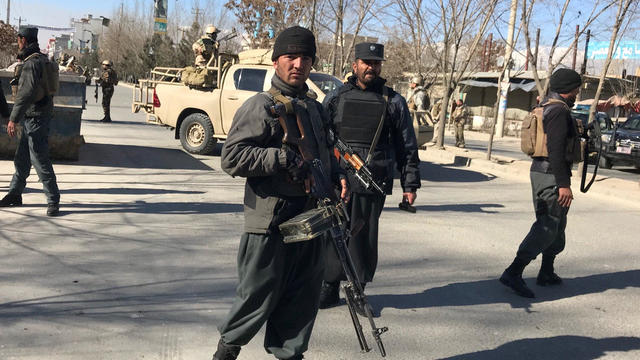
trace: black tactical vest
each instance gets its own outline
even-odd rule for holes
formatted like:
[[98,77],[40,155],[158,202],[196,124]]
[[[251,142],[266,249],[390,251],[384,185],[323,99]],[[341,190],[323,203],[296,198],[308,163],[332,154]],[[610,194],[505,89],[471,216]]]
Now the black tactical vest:
[[339,95],[339,100],[335,120],[335,124],[341,138],[348,143],[353,144],[371,144],[374,138],[377,128],[380,123],[383,112],[386,111],[386,104],[382,95],[371,91],[356,91],[347,91]]

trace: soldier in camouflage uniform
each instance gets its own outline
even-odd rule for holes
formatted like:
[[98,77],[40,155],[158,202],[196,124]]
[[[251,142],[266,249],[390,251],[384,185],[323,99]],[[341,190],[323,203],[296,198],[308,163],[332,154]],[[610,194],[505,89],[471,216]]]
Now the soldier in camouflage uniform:
[[104,60],[102,63],[102,67],[103,71],[99,79],[97,79],[97,83],[102,87],[103,98],[102,103],[104,114],[104,118],[99,121],[103,122],[111,122],[110,111],[110,102],[114,92],[114,88],[118,83],[118,77],[116,71],[112,69],[113,63],[109,60]]
[[217,35],[219,31],[216,27],[212,25],[208,25],[205,29],[205,36],[203,36],[199,39],[192,45],[192,49],[196,57],[195,62],[196,67],[205,67],[213,55],[214,60],[211,65],[214,66],[218,55],[219,42],[217,40]]
[[440,130],[439,130],[442,123],[442,122],[439,121],[441,112],[442,110],[442,99],[439,99],[432,107],[430,111],[430,114],[433,121],[435,125],[434,126],[434,134],[432,140],[428,144],[432,145],[436,144],[440,135]]
[[452,114],[452,121],[455,127],[455,131],[456,147],[465,148],[464,131],[464,127],[467,121],[469,115],[468,110],[466,106],[459,98],[456,102],[456,107]]

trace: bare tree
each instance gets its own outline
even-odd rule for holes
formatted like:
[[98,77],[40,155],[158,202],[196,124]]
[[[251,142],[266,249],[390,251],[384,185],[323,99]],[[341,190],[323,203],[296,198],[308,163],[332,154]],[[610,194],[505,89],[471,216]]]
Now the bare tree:
[[0,20],[0,67],[4,68],[8,66],[15,61],[18,50],[17,41],[17,31],[11,26]]
[[[593,122],[595,115],[597,106],[605,78],[612,59],[614,49],[616,48],[619,40],[618,35],[624,23],[632,3],[636,11],[638,8],[637,0],[617,0],[618,9],[614,22],[611,35],[607,57],[604,67],[600,75],[598,86],[592,104],[591,104],[588,123]],[[630,20],[626,23],[629,24]]]
[[325,10],[323,16],[316,16],[315,22],[318,28],[326,31],[331,34],[333,42],[330,57],[330,62],[332,69],[332,73],[337,76],[342,76],[342,73],[349,63],[349,59],[360,34],[365,28],[368,23],[372,22],[374,11],[386,6],[385,2],[370,0],[325,0],[322,5]]
[[306,11],[312,6],[311,0],[230,0],[226,2],[225,7],[233,11],[240,25],[244,28],[247,39],[252,47],[268,47],[272,37],[285,28],[301,22]]
[[[557,16],[557,23],[547,60],[546,80],[543,84],[538,74],[538,59],[534,58],[534,51],[531,46],[530,28],[533,14],[538,13],[543,10],[549,12],[549,3],[543,3],[538,0],[522,0],[522,8],[521,25],[524,31],[524,35],[526,46],[526,52],[532,69],[538,92],[541,95],[546,94],[549,85],[548,80],[555,69],[577,45],[577,41],[582,34],[603,14],[615,4],[615,0],[595,0],[590,9],[583,7],[588,3],[580,2],[581,9],[580,13],[588,14],[578,34],[564,51],[558,55],[556,54],[561,36],[566,29],[565,25],[567,12],[570,6],[571,0],[565,0]],[[537,3],[541,6],[536,7]]]
[[423,15],[423,0],[395,0],[395,4],[397,8],[402,16],[398,18],[399,23],[401,24],[403,29],[407,29],[410,36],[412,47],[411,52],[412,58],[413,72],[419,74],[423,74],[424,67],[423,63],[424,55],[426,51],[424,22]]
[[480,41],[484,36],[493,17],[498,0],[450,0],[446,2],[439,0],[435,5],[429,2],[424,10],[423,27],[426,31],[428,52],[437,62],[441,80],[444,91],[442,101],[442,111],[440,115],[440,122],[437,146],[442,148],[444,139],[446,116],[450,98],[461,79],[467,70]]

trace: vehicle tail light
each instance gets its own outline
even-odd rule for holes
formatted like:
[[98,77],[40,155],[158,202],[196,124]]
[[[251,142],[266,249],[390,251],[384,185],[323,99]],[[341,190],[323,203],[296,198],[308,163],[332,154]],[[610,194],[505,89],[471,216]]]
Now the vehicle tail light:
[[159,108],[161,105],[160,101],[156,93],[155,89],[154,88],[153,97],[153,105],[155,108]]

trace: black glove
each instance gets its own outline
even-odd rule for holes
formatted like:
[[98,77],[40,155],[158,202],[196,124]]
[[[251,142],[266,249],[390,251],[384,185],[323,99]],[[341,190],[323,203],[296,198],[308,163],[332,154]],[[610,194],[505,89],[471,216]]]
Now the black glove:
[[304,181],[307,177],[310,171],[310,165],[302,159],[299,155],[292,151],[287,149],[286,152],[286,164],[285,168],[291,177],[294,182],[300,182]]

